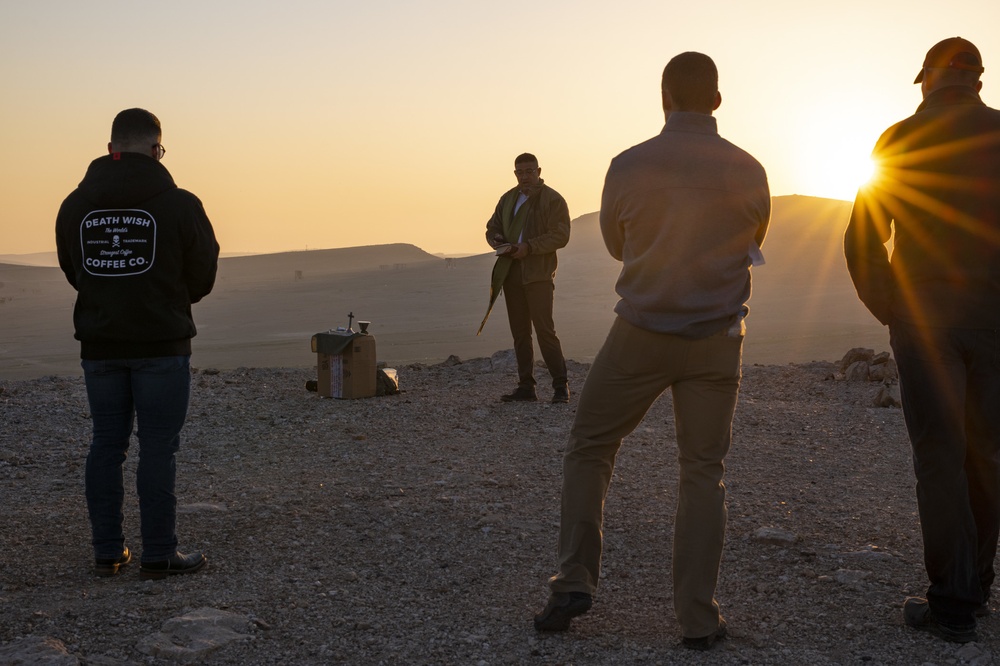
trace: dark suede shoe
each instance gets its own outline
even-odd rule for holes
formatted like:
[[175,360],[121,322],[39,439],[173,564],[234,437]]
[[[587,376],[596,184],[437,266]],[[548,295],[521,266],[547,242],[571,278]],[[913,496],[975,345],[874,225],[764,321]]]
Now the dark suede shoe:
[[151,562],[140,562],[140,579],[163,579],[171,575],[191,574],[201,570],[207,563],[206,557],[201,553],[194,553],[187,555],[177,552],[167,560]]
[[724,640],[727,636],[727,626],[725,620],[720,617],[718,629],[707,636],[694,638],[686,637],[682,638],[682,645],[686,648],[694,650],[703,651],[709,650],[719,641]]
[[589,611],[592,606],[592,595],[580,592],[572,592],[568,593],[552,593],[545,608],[534,617],[534,628],[539,631],[565,631],[569,629],[572,619]]
[[94,572],[97,577],[112,577],[119,573],[120,568],[125,566],[131,562],[132,557],[131,553],[127,547],[125,547],[120,557],[116,558],[95,558]]
[[555,388],[551,402],[554,404],[564,404],[569,402],[570,396],[568,385],[565,385]]
[[905,623],[912,628],[930,633],[949,642],[960,643],[966,643],[978,640],[975,623],[959,626],[942,624],[934,615],[925,598],[910,597],[905,600],[903,608],[903,615]]
[[509,394],[502,395],[500,399],[503,402],[532,402],[537,400],[536,391],[532,388],[527,388],[519,387]]

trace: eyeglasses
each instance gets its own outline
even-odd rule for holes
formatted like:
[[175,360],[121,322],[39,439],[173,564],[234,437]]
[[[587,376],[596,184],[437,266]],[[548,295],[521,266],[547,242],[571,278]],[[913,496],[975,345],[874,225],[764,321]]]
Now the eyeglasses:
[[152,144],[152,148],[156,150],[156,159],[160,160],[164,157],[166,150],[164,146],[160,143]]
[[534,173],[539,169],[535,168],[525,169],[515,169],[513,173],[517,176],[530,175]]

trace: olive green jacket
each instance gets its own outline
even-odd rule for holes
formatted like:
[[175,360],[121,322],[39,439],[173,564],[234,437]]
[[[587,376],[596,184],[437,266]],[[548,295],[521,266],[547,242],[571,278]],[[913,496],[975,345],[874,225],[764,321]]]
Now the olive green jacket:
[[501,197],[493,215],[487,223],[485,240],[494,248],[507,243],[526,242],[529,246],[529,255],[517,260],[502,256],[497,258],[492,274],[489,304],[477,335],[482,331],[513,262],[521,261],[522,277],[525,284],[550,280],[554,279],[557,267],[556,251],[566,246],[570,236],[570,218],[567,203],[560,194],[542,182],[529,193],[528,198],[515,215],[514,207],[520,191],[519,187],[512,188]]

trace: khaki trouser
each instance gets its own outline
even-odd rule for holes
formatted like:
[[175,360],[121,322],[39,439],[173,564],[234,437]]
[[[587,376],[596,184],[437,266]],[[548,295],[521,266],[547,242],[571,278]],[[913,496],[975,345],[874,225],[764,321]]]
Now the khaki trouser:
[[646,331],[617,318],[583,386],[565,457],[559,549],[559,573],[549,581],[552,592],[595,592],[598,586],[602,548],[603,506],[622,439],[636,428],[651,405],[666,388],[672,389],[679,462],[679,487],[673,546],[673,579],[675,612],[684,636],[694,638],[709,635],[718,628],[720,616],[715,594],[727,520],[723,460],[729,448],[741,373],[742,327],[704,339],[690,339]]

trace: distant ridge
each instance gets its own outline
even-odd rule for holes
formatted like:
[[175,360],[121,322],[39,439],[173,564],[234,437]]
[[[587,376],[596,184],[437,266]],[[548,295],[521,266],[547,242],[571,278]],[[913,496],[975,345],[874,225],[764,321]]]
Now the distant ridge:
[[[16,254],[0,254],[0,264],[12,266],[58,267],[58,258],[56,252],[37,252],[39,253]],[[247,256],[253,253],[231,252],[222,251],[221,258]]]
[[[441,258],[410,244],[391,244],[222,258],[214,292],[194,307],[199,334],[194,341],[195,367],[302,367],[316,364],[309,343],[312,334],[362,319],[372,322],[369,330],[377,339],[378,358],[393,364],[441,362],[453,354],[465,359],[487,356],[512,346],[503,304],[499,304],[481,336],[474,334],[486,308],[494,256],[484,241],[481,254],[458,258]],[[773,198],[771,225],[763,248],[766,264],[752,269],[753,289],[743,361],[766,364],[835,360],[855,346],[887,350],[888,333],[860,304],[846,269],[842,248],[851,202],[794,195]],[[79,374],[79,344],[73,339],[72,310],[76,295],[58,268],[0,264],[0,379]],[[587,362],[597,353],[614,318],[615,286],[621,267],[605,250],[597,212],[574,218],[569,245],[559,252],[555,307],[556,326],[567,358]]]
[[19,266],[31,266],[58,267],[57,253],[53,252],[39,252],[41,253],[19,254],[0,254],[0,264]]
[[[270,260],[297,260],[304,268],[322,270],[323,274],[371,268],[375,261],[380,262],[375,268],[391,259],[391,264],[452,259],[460,259],[490,253],[484,242],[483,253],[470,252],[450,254],[428,252],[412,244],[399,243],[324,249],[307,249],[269,253],[228,252],[224,247],[221,256],[224,265],[233,260],[232,269],[238,273],[259,261],[265,264]],[[843,200],[795,194],[772,197],[772,217],[779,219],[786,216],[827,219],[848,214],[852,203]],[[572,251],[584,253],[593,251],[606,252],[598,229],[599,211],[581,215],[572,221],[573,227],[585,233],[573,237]],[[21,254],[0,254],[0,264],[15,266],[33,266],[58,267],[57,253],[51,251]]]
[[443,263],[444,259],[431,254],[411,244],[395,244],[373,245],[331,249],[296,251],[225,258],[220,260],[219,280],[258,278],[265,275],[284,274],[291,268],[294,277],[301,279],[358,271],[396,269],[431,262]]

